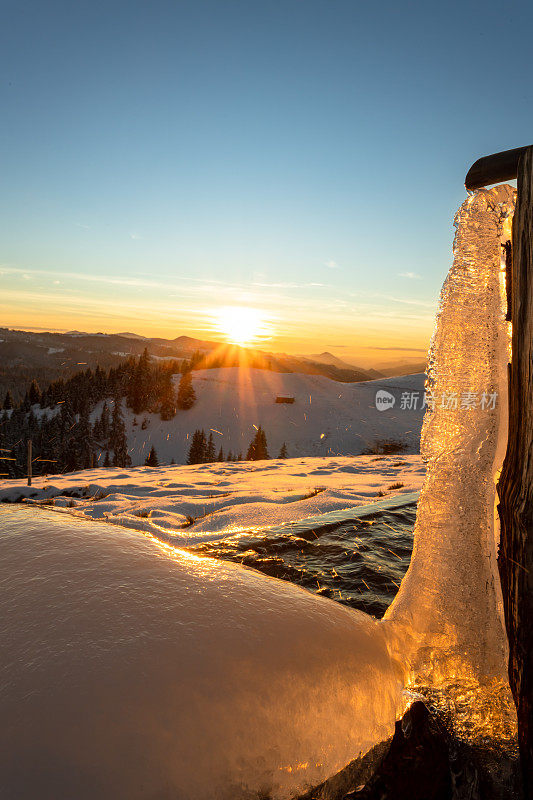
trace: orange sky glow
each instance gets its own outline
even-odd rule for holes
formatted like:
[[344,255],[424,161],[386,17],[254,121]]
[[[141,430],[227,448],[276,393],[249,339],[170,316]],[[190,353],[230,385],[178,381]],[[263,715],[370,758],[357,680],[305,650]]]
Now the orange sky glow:
[[0,324],[5,327],[32,330],[82,331],[112,333],[127,331],[147,336],[172,339],[184,334],[196,338],[239,344],[267,351],[306,354],[328,351],[340,358],[366,366],[401,360],[424,360],[433,326],[434,309],[413,307],[399,303],[397,310],[382,306],[377,300],[361,307],[357,303],[343,302],[315,303],[308,299],[293,303],[289,297],[259,297],[250,292],[242,292],[238,302],[232,303],[226,294],[219,303],[211,296],[173,299],[171,290],[162,296],[151,287],[133,286],[127,292],[119,283],[103,287],[74,281],[68,286],[53,282],[47,287],[42,279],[30,274],[13,276],[0,274],[5,289],[0,299]]

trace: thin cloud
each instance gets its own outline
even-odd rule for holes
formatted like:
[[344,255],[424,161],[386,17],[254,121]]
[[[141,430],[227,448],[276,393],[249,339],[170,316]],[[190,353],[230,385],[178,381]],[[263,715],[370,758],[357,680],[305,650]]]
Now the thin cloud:
[[331,269],[338,269],[340,268],[337,262],[332,259],[330,259],[325,262],[324,263],[325,266]]
[[325,287],[326,284],[314,282],[307,283],[271,282],[273,283],[265,282],[255,282],[251,285],[262,288],[283,289],[296,289],[296,290],[309,288],[312,287]]
[[389,347],[381,346],[368,346],[367,349],[374,350],[410,352],[423,353],[427,353],[427,348],[419,348],[407,347],[393,346]]
[[399,273],[399,276],[407,279],[414,280],[421,280],[422,278],[423,277],[418,274],[413,272],[408,271],[406,272]]

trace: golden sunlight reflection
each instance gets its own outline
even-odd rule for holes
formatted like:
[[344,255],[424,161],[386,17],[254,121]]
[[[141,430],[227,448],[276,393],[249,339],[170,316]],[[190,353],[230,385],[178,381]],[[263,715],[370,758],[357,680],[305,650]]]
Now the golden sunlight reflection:
[[215,325],[225,336],[229,343],[241,345],[251,344],[267,337],[272,331],[271,327],[266,320],[264,314],[256,308],[245,306],[224,306],[215,311]]
[[511,757],[517,757],[518,747],[516,710],[508,681],[494,679],[480,683],[473,674],[469,678],[462,668],[457,676],[451,667],[440,684],[431,684],[423,680],[422,685],[415,682],[410,685],[410,690],[423,697],[443,714],[449,727],[458,739],[475,745],[490,744]]

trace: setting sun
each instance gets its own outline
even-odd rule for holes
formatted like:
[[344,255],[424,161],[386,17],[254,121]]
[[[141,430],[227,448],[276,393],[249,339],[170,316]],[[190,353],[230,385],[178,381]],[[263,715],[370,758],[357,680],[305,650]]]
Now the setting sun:
[[233,344],[243,345],[252,343],[265,336],[268,331],[268,326],[261,312],[257,309],[251,307],[235,306],[226,306],[217,310],[216,314],[217,326],[222,333],[226,336],[227,340]]

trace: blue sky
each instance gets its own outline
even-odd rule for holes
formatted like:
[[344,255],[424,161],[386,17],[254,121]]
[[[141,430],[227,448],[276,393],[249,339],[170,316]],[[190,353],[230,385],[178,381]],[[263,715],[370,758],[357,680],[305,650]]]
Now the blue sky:
[[161,2],[74,2],[3,0],[1,33],[2,189],[0,196],[0,325],[114,331],[131,329],[144,334],[217,336],[216,308],[233,305],[254,307],[271,325],[267,348],[307,353],[327,349],[366,361],[384,361],[393,353],[416,356],[427,347],[439,289],[450,262],[454,214],[464,195],[465,171],[478,156],[533,142],[531,65],[533,14],[531,4],[483,2],[316,2],[309,0],[274,2]]

